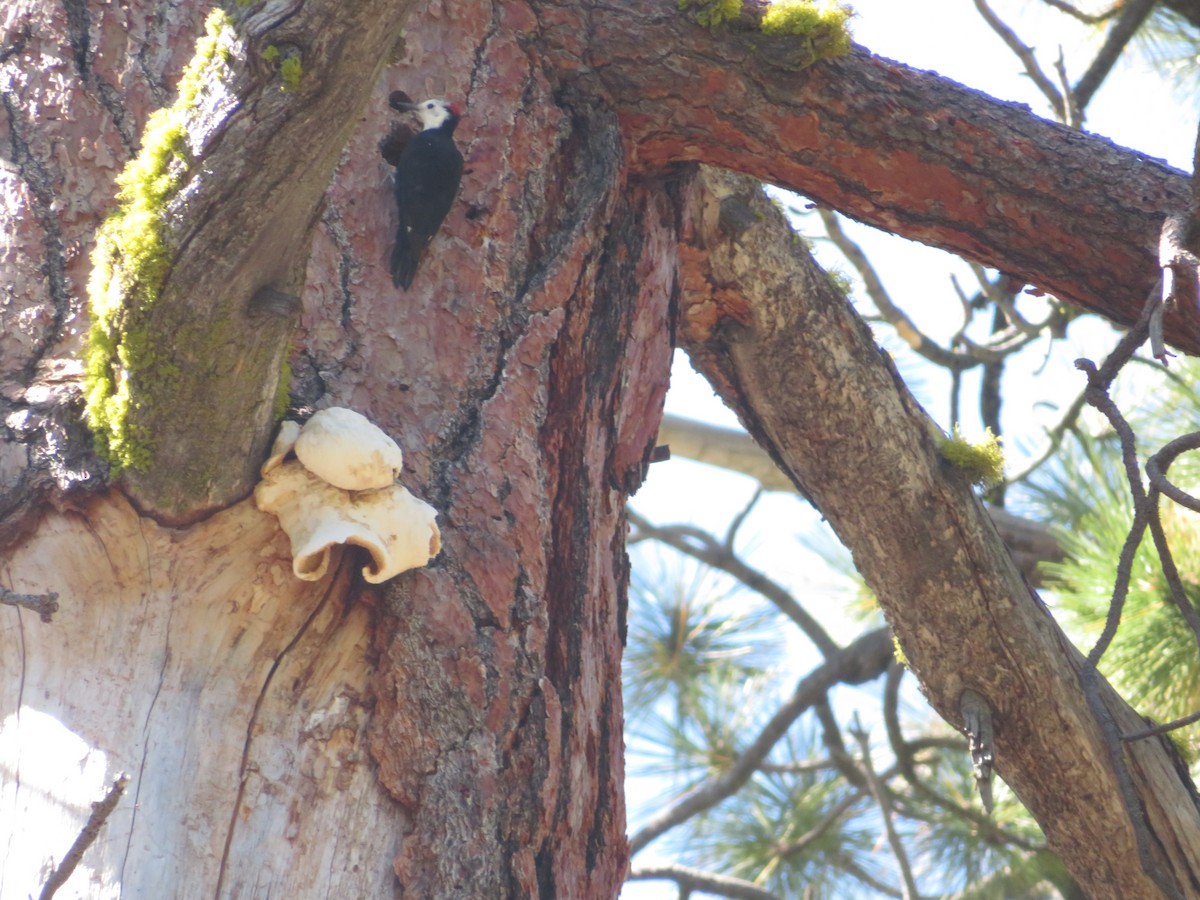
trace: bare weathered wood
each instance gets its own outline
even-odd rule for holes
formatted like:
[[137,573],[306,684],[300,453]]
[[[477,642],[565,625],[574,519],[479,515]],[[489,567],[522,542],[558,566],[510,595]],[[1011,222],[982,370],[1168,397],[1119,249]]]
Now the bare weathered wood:
[[[1078,676],[1083,661],[1020,575],[970,487],[941,460],[927,415],[912,398],[856,313],[802,249],[783,239],[789,226],[748,180],[707,173],[689,198],[681,253],[685,284],[681,336],[695,362],[759,440],[809,495],[853,554],[856,566],[876,594],[929,700],[947,720],[962,725],[960,699],[965,689],[977,692],[991,708],[996,769],[1038,819],[1050,843],[1091,896],[1161,897],[1166,886],[1191,897],[1200,883],[1200,817],[1189,782],[1175,767],[1165,745],[1151,740],[1128,748],[1128,763],[1148,830],[1155,838],[1149,869],[1143,869],[1104,738],[1085,701]],[[735,192],[758,211],[760,222],[733,242],[719,231],[720,199]],[[1102,702],[1122,732],[1142,730],[1140,717],[1105,684]]]
[[197,898],[264,895],[309,896],[317,884],[339,896],[387,896],[393,879],[390,862],[402,816],[378,783],[367,750],[370,609],[349,588],[353,558],[322,583],[301,582],[291,575],[287,541],[274,520],[245,502],[184,532],[155,526],[117,496],[91,501],[76,513],[49,515],[33,537],[8,557],[4,566],[18,585],[51,585],[60,593],[60,609],[50,626],[25,611],[0,610],[0,747],[5,748],[0,780],[0,866],[5,896],[38,896],[44,860],[70,846],[116,772],[129,773],[129,788],[64,890],[80,895]]

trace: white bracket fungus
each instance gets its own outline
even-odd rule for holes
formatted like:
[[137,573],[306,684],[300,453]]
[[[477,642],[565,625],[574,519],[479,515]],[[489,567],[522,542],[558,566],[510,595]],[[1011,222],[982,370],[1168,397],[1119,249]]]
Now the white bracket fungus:
[[319,580],[326,572],[334,544],[353,544],[369,550],[372,564],[362,569],[365,580],[377,584],[409,569],[423,566],[441,550],[435,509],[395,482],[402,465],[402,452],[393,440],[361,414],[345,408],[330,408],[318,412],[303,426],[291,421],[283,422],[254,494],[258,509],[277,516],[291,543],[294,575],[305,580]]

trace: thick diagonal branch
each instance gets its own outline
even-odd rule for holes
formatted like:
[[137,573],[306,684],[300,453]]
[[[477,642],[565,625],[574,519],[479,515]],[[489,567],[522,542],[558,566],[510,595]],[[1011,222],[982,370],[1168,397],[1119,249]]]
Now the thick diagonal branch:
[[[680,260],[684,278],[681,339],[696,365],[740,416],[747,428],[809,495],[853,554],[857,567],[878,597],[930,701],[947,720],[961,727],[959,699],[967,687],[979,692],[993,710],[996,767],[1043,826],[1049,841],[1090,894],[1127,897],[1158,896],[1164,877],[1185,892],[1200,879],[1200,812],[1187,800],[1189,789],[1160,745],[1130,745],[1128,765],[1146,826],[1157,839],[1149,865],[1139,864],[1136,841],[1104,737],[1079,685],[1082,660],[1017,571],[976,497],[942,459],[928,418],[913,399],[855,311],[795,242],[782,215],[758,195],[756,184],[705,170],[689,195]],[[732,242],[720,232],[716,219],[721,199],[735,193],[758,212],[758,222]],[[1142,729],[1141,719],[1103,682],[1102,703],[1122,733]]]

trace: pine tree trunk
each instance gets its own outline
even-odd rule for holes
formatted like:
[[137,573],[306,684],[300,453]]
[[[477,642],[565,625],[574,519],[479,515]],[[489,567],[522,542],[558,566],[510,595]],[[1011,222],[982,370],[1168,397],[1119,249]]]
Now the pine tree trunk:
[[[85,896],[614,896],[626,868],[619,662],[625,627],[624,498],[645,476],[671,361],[674,218],[663,183],[629,178],[614,117],[567,93],[555,95],[520,36],[530,25],[526,6],[458,3],[406,33],[394,66],[370,88],[316,224],[292,358],[294,404],[354,407],[394,436],[407,452],[402,482],[438,508],[444,550],[432,565],[373,590],[358,577],[362,551],[348,549],[318,583],[293,576],[287,538],[248,498],[187,527],[161,526],[108,486],[79,426],[78,358],[93,232],[112,203],[112,178],[134,151],[149,110],[167,102],[201,28],[201,9],[143,4],[51,16],[30,5],[18,18],[4,65],[21,79],[6,100],[20,204],[5,225],[17,238],[5,266],[11,295],[25,304],[4,327],[5,411],[25,423],[22,443],[7,443],[4,586],[21,592],[57,592],[59,609],[48,624],[26,609],[0,609],[5,650],[0,656],[0,894],[36,894],[118,772],[130,783],[67,888]],[[457,138],[468,164],[459,199],[406,294],[393,288],[385,265],[396,217],[379,141],[398,119],[386,103],[391,89],[467,102]],[[318,103],[321,71],[311,46],[298,92]],[[27,445],[43,451],[57,435],[77,461],[73,486],[62,455],[24,456]],[[273,39],[255,17],[248,57]],[[282,152],[300,165],[315,148],[291,141]],[[261,103],[280,102],[268,70]],[[280,147],[264,147],[258,165],[268,168]],[[58,114],[41,113],[54,95]]]

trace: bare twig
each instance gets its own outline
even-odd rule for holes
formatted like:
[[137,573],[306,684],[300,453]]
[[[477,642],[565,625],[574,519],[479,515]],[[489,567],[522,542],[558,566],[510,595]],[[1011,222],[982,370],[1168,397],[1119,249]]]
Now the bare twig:
[[1107,393],[1107,387],[1102,387],[1099,372],[1090,360],[1076,360],[1076,366],[1088,373],[1089,386],[1085,394],[1088,403],[1106,416],[1120,439],[1127,478],[1134,501],[1134,518],[1119,556],[1112,596],[1104,627],[1085,662],[1085,670],[1094,673],[1101,658],[1115,636],[1130,583],[1133,561],[1149,521],[1145,489],[1141,481],[1140,468],[1137,461],[1135,439],[1131,428]]
[[733,552],[734,544],[737,534],[743,524],[761,498],[765,490],[763,486],[760,485],[748,503],[733,519],[726,533],[723,545],[728,551]]
[[1020,60],[1030,78],[1050,104],[1057,118],[1061,121],[1065,121],[1065,106],[1063,96],[1052,81],[1042,70],[1033,54],[1033,48],[1024,44],[1012,29],[997,16],[984,0],[975,0],[975,5],[981,16]]
[[1200,512],[1200,500],[1172,484],[1166,477],[1166,471],[1178,456],[1185,452],[1200,449],[1200,432],[1193,432],[1173,440],[1148,459],[1145,468],[1151,485],[1169,498],[1188,509]]
[[1122,337],[1099,369],[1090,359],[1076,359],[1075,366],[1086,374],[1088,385],[1084,393],[1085,401],[1105,416],[1119,438],[1126,476],[1134,501],[1134,519],[1119,557],[1112,598],[1102,633],[1088,655],[1085,665],[1085,673],[1094,673],[1100,659],[1115,635],[1128,590],[1133,560],[1149,520],[1146,491],[1141,479],[1141,470],[1137,458],[1135,434],[1107,392],[1117,374],[1148,336],[1150,320],[1159,306],[1157,291],[1151,291],[1136,324]]
[[842,854],[832,856],[831,861],[834,866],[841,869],[879,893],[889,897],[901,898],[903,895],[901,891],[875,877],[850,856]]
[[657,540],[708,565],[725,572],[766,598],[797,624],[824,656],[829,657],[838,652],[839,648],[825,630],[795,599],[787,589],[745,563],[730,549],[702,530],[689,526],[655,526],[630,508],[628,512],[629,520],[638,531],[637,538]]
[[6,605],[29,609],[37,613],[42,622],[50,623],[53,615],[58,609],[58,593],[50,592],[43,594],[25,594],[16,592],[0,586],[0,605]]
[[855,791],[846,795],[827,812],[815,826],[798,838],[790,841],[780,843],[776,848],[775,852],[778,857],[785,858],[800,854],[830,830],[850,809],[857,802],[864,796],[863,791]]
[[1130,426],[1108,394],[1113,380],[1150,333],[1151,320],[1161,308],[1157,289],[1150,295],[1136,324],[1120,341],[1099,370],[1090,360],[1078,359],[1075,365],[1087,374],[1088,386],[1085,395],[1088,402],[1106,417],[1119,438],[1127,480],[1134,502],[1134,518],[1119,557],[1111,602],[1103,631],[1087,657],[1080,671],[1080,681],[1084,696],[1108,748],[1113,772],[1137,845],[1139,860],[1144,870],[1168,898],[1180,896],[1172,880],[1154,860],[1151,837],[1125,758],[1120,731],[1101,695],[1098,663],[1115,635],[1128,591],[1134,554],[1156,509],[1158,490],[1152,487],[1153,501],[1141,481],[1141,470],[1137,460],[1135,436]]
[[1022,333],[1031,336],[1039,336],[1046,327],[1052,324],[1057,314],[1053,309],[1048,319],[1040,324],[1031,323],[1020,314],[1014,303],[1014,293],[1005,287],[1011,280],[1003,276],[995,280],[989,279],[983,266],[976,263],[969,263],[970,267],[984,293],[991,302],[1002,310],[1006,320]]
[[887,841],[899,868],[903,884],[903,900],[916,900],[919,895],[906,851],[895,827],[889,793],[876,774],[871,758],[868,735],[862,728],[856,712],[850,732],[858,741],[861,749],[861,767],[872,795],[879,807]]
[[1062,440],[1068,432],[1074,430],[1079,417],[1086,403],[1086,393],[1081,393],[1076,397],[1060,420],[1047,434],[1047,444],[1042,453],[1020,472],[1006,479],[1006,483],[1010,485],[1024,480],[1054,456],[1061,445]]
[[1200,432],[1194,432],[1171,441],[1148,460],[1145,467],[1151,486],[1147,496],[1148,522],[1163,571],[1174,601],[1200,647],[1200,616],[1187,594],[1174,561],[1161,520],[1158,500],[1161,492],[1189,510],[1200,511],[1200,500],[1176,487],[1166,479],[1166,471],[1177,456],[1184,452],[1200,448]]
[[122,772],[115,780],[105,797],[101,801],[92,803],[92,812],[86,824],[65,856],[48,878],[40,895],[40,900],[50,900],[61,886],[67,881],[81,860],[88,847],[95,841],[101,829],[121,798],[128,782],[128,776]]
[[1098,24],[1111,18],[1119,12],[1124,5],[1124,0],[1120,0],[1108,10],[1099,14],[1087,14],[1064,0],[1042,0],[1045,4],[1068,14],[1086,24],[1093,25]]
[[1083,117],[1076,99],[1074,91],[1071,89],[1065,61],[1061,45],[1060,44],[1058,56],[1055,63],[1055,69],[1059,79],[1060,90],[1066,101],[1066,107],[1064,121],[1069,127],[1077,129],[1081,128],[1083,123]]
[[1122,735],[1122,740],[1127,742],[1140,740],[1166,733],[1192,724],[1200,720],[1200,711],[1175,720],[1132,733]]
[[753,774],[772,748],[801,714],[825,697],[828,690],[838,683],[858,684],[882,675],[892,655],[890,632],[886,627],[864,634],[846,648],[838,651],[799,682],[792,696],[776,712],[756,737],[724,771],[703,783],[649,821],[630,841],[630,854],[636,854],[659,836],[736,792]]
[[740,879],[708,872],[681,865],[662,865],[658,866],[632,869],[627,876],[626,881],[661,880],[669,880],[675,882],[683,893],[697,891],[738,900],[779,900],[778,895],[760,888],[751,882]]
[[767,774],[808,774],[837,769],[837,767],[831,758],[787,763],[773,763],[764,761],[759,767],[760,771]]
[[836,214],[818,206],[817,210],[830,239],[856,270],[863,282],[868,296],[877,308],[881,316],[916,353],[929,361],[952,371],[956,371],[977,365],[981,360],[944,348],[923,333],[900,307],[895,305],[878,274],[859,245],[845,233]]
[[1152,10],[1155,0],[1129,0],[1121,5],[1121,11],[1108,33],[1103,46],[1072,92],[1078,109],[1083,111],[1110,71],[1131,38]]
[[819,722],[822,727],[822,738],[830,754],[833,764],[848,782],[858,787],[866,787],[863,775],[845,746],[840,728],[827,697],[816,704],[814,708]]

